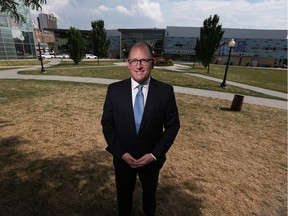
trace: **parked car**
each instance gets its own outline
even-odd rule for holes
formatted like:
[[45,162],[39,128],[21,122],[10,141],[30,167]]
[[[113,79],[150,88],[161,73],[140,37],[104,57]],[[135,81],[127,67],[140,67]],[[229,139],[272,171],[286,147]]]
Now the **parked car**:
[[65,59],[69,59],[71,57],[67,54],[57,54],[56,53],[55,58]]
[[62,54],[57,54],[56,53],[55,58],[63,58]]
[[62,54],[62,58],[67,59],[71,58],[70,57],[69,54],[64,54],[66,53]]
[[50,59],[54,58],[54,55],[52,55],[48,53],[43,53],[45,54],[41,54],[41,57],[44,59]]
[[86,54],[85,57],[87,59],[97,59],[97,56],[96,56],[92,54]]

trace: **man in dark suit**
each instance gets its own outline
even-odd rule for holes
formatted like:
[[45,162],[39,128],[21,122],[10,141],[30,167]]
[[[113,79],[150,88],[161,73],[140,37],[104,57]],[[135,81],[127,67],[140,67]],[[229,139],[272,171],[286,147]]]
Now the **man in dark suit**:
[[165,155],[173,143],[180,127],[178,111],[172,86],[156,80],[151,77],[150,74],[153,68],[153,55],[151,47],[147,44],[143,42],[138,42],[131,48],[127,64],[130,72],[131,78],[109,85],[103,109],[102,124],[104,136],[108,145],[107,149],[113,156],[113,163],[115,170],[115,174],[118,204],[118,212],[120,216],[128,216],[131,214],[133,199],[133,193],[137,176],[137,174],[142,186],[143,210],[146,216],[154,216],[156,207],[156,191],[158,182],[159,172],[163,165],[166,159]]

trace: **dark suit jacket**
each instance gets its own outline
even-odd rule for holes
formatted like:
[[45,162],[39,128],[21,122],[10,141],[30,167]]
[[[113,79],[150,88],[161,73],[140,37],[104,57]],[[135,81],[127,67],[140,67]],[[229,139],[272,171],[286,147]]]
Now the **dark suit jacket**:
[[169,149],[173,143],[180,127],[178,111],[176,104],[174,92],[172,86],[151,78],[148,93],[141,124],[137,135],[134,120],[131,87],[131,79],[128,79],[109,85],[103,109],[102,124],[104,136],[108,145],[107,150],[113,155],[114,159],[121,159],[122,155],[127,152],[137,159],[147,153],[151,153],[156,157],[158,162],[163,164],[166,158],[165,154]]

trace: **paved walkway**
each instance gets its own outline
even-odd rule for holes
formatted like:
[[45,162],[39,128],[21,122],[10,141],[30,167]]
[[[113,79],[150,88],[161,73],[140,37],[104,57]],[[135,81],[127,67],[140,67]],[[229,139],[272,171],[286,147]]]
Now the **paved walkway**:
[[[83,77],[61,76],[29,75],[22,75],[17,73],[18,71],[22,71],[34,69],[40,70],[40,65],[27,68],[21,68],[9,70],[4,70],[0,71],[0,79],[24,79],[29,80],[33,79],[40,80],[55,80],[62,81],[81,82],[86,83],[109,84],[120,80],[99,78]],[[218,98],[228,100],[232,102],[235,94],[231,93],[220,92],[193,88],[182,87],[178,86],[174,86],[175,92],[180,93],[202,96],[203,97]],[[282,109],[287,109],[287,101],[269,99],[249,96],[244,96],[244,104],[246,103]],[[227,80],[227,85],[231,85],[254,91],[263,93],[269,95],[275,96],[281,98],[287,99],[287,94],[283,93],[260,88],[228,81]],[[203,75],[196,74],[192,73],[187,73],[187,74],[219,82],[221,84],[222,80]],[[175,64],[174,66],[165,68],[170,70],[183,73],[184,72],[178,69],[184,66]],[[50,66],[59,64],[59,60],[53,60],[46,64],[45,63],[45,68]],[[121,65],[122,63],[118,63]]]

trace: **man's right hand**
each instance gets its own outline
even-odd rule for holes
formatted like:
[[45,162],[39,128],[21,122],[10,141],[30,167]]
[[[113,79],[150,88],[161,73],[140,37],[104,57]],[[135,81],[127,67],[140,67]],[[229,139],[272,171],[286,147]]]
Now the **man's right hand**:
[[136,161],[137,160],[128,153],[125,153],[122,157],[123,160],[131,167],[133,167],[133,165]]

